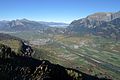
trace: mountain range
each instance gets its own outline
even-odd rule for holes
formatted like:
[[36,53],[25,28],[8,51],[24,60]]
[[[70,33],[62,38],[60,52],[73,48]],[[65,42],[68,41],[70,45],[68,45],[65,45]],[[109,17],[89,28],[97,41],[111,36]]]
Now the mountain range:
[[91,34],[98,35],[109,38],[119,39],[120,35],[120,11],[118,12],[113,13],[111,12],[112,13],[108,12],[101,12],[90,15],[85,18],[79,19],[80,20],[75,20],[72,22],[71,23],[67,28],[67,30],[69,33],[73,33],[86,34]]
[[[85,18],[80,19],[72,21],[69,25],[65,23],[50,22],[38,21],[33,21],[25,19],[18,19],[10,21],[0,21],[0,31],[31,31],[46,30],[50,28],[48,27],[59,27],[58,29],[57,32],[61,32],[61,30],[59,28],[64,27],[66,27],[64,31],[63,29],[62,31],[62,33],[73,34],[75,33],[76,34],[86,35],[85,34],[101,36],[106,38],[110,38],[115,40],[119,40],[120,38],[120,11],[117,12],[100,12],[89,15]],[[54,31],[51,33],[55,33]],[[55,29],[53,28],[52,28],[53,30]]]
[[32,21],[25,19],[20,19],[22,20],[16,19],[18,20],[6,21],[0,21],[0,30],[4,30],[7,31],[5,30],[10,31],[20,31],[33,30],[38,30],[41,29],[39,30],[46,28],[50,26],[43,24],[42,24],[38,22],[34,21]]
[[2,20],[4,21],[0,21],[0,30],[3,31],[31,31],[36,30],[34,31],[38,30],[42,30],[45,29],[49,27],[51,27],[60,26],[58,27],[68,26],[68,24],[64,23],[49,22],[37,21],[33,21],[25,19],[15,19],[17,20],[8,21]]

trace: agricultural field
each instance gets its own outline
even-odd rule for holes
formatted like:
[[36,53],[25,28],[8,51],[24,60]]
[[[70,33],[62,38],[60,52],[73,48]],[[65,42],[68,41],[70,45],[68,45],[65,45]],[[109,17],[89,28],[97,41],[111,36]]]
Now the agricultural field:
[[[10,35],[14,35],[22,38],[29,41],[31,45],[34,49],[36,53],[34,54],[34,58],[41,59],[43,59],[51,61],[53,63],[62,65],[66,67],[70,67],[84,72],[89,74],[101,77],[101,75],[106,75],[111,78],[118,80],[120,79],[119,74],[120,76],[120,41],[117,41],[117,42],[111,39],[107,39],[102,37],[94,36],[87,36],[89,35],[83,36],[74,36],[59,34],[54,34],[56,35],[50,34],[29,32],[24,32],[26,33],[13,34],[13,33]],[[30,42],[36,42],[37,45],[36,45]],[[24,34],[26,35],[23,35]],[[28,34],[30,35],[27,35]]]

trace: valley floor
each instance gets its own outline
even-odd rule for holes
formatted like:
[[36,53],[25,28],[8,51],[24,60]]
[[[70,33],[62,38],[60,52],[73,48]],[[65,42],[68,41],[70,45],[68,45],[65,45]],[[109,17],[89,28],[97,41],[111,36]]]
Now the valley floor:
[[[110,39],[106,39],[101,37],[95,36],[87,36],[89,35],[83,36],[75,36],[59,34],[54,35],[52,34],[42,34],[35,32],[36,33],[28,32],[24,32],[25,35],[22,34],[24,33],[11,33],[11,35],[16,35],[14,36],[20,37],[24,39],[29,40],[30,44],[36,49],[36,53],[34,55],[35,58],[40,59],[46,59],[56,64],[60,64],[66,67],[71,67],[82,71],[89,74],[95,75],[99,77],[104,77],[104,75],[111,78],[115,80],[119,80],[120,79],[119,74],[120,76],[120,41],[115,41]],[[38,54],[39,53],[41,54]]]

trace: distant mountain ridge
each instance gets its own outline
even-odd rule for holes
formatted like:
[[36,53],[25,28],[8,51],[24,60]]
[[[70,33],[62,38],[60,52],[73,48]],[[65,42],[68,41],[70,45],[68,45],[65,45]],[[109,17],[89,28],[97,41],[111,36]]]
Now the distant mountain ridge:
[[[85,18],[77,20],[75,20],[67,27],[67,31],[70,33],[74,33],[87,34],[93,34],[94,32],[94,35],[100,33],[106,37],[112,35],[113,33],[114,37],[119,37],[120,35],[120,21],[119,23],[120,15],[120,11],[115,13],[112,13],[108,12],[110,13],[103,12],[97,13],[90,15]],[[109,34],[103,34],[108,32],[111,32],[111,34],[107,33]],[[106,30],[101,29],[103,28],[103,25],[105,29],[106,28]],[[111,29],[108,28],[112,27],[111,28]],[[105,25],[106,23],[106,26]]]
[[24,19],[15,19],[17,20],[5,21],[6,20],[0,21],[0,30],[4,31],[2,30],[7,31],[24,31],[28,30],[26,31],[37,30],[41,30],[45,29],[49,27],[57,27],[55,26],[61,27],[65,27],[69,25],[65,23],[50,22],[39,21],[35,21]]
[[22,20],[16,19],[18,20],[6,21],[0,21],[0,30],[4,30],[13,31],[24,31],[28,30],[26,31],[31,30],[41,30],[46,28],[50,26],[43,24],[42,24],[36,21],[32,21],[25,19],[20,19]]

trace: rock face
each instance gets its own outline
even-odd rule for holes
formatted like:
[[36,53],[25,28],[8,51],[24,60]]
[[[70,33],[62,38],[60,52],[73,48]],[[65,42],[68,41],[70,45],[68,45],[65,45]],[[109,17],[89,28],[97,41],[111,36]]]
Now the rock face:
[[100,78],[102,79],[92,76],[91,76],[81,72],[74,69],[66,68],[59,65],[50,63],[49,61],[43,60],[39,60],[33,59],[31,56],[27,55],[29,56],[24,56],[16,55],[15,52],[12,51],[11,48],[4,45],[0,45],[0,79],[5,80],[106,80],[108,79]]
[[[103,13],[97,13],[90,15],[85,18],[73,21],[69,26],[68,29],[67,27],[68,32],[73,33],[88,34],[94,34],[92,33],[97,34],[99,33],[100,30],[101,32],[102,33],[112,32],[113,27],[114,28],[114,32],[113,30],[114,33],[111,33],[117,37],[119,37],[120,31],[120,23],[119,25],[120,21],[119,23],[120,16],[120,12],[112,13],[105,13],[101,12]],[[110,34],[111,35],[102,34],[105,35],[106,37],[112,35]],[[103,28],[106,28],[106,30],[103,30]],[[116,31],[118,33],[115,33]],[[112,29],[109,29],[110,28]]]
[[112,20],[113,21],[103,23],[92,30],[94,35],[99,35],[104,37],[111,38],[116,40],[120,40],[120,18],[119,18]]

